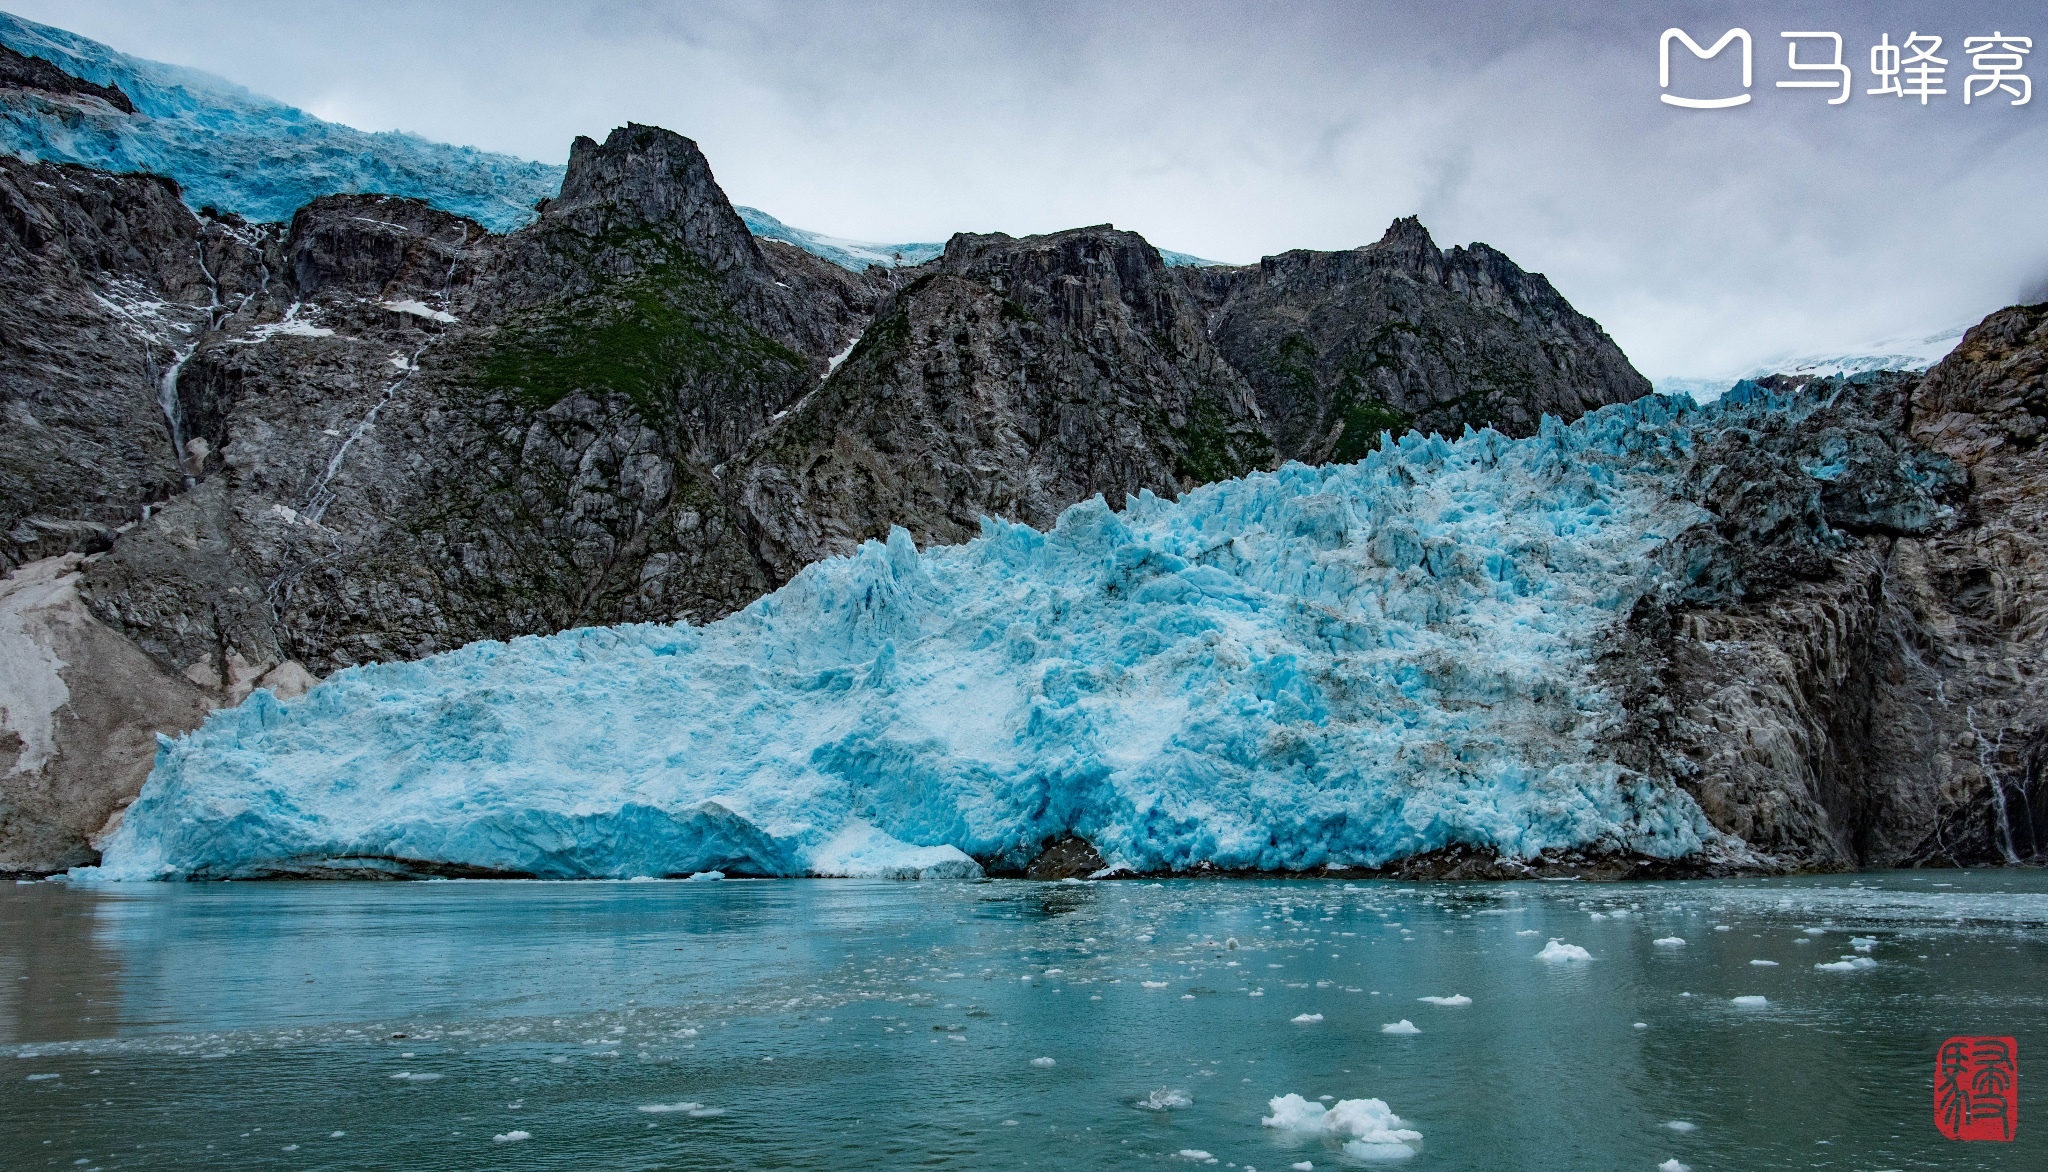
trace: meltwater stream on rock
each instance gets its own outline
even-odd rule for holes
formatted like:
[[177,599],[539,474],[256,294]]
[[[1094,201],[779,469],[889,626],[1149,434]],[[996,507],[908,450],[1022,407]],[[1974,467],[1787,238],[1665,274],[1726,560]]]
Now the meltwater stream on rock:
[[[0,1167],[535,1168],[1334,1168],[1485,1169],[2039,1168],[2048,1165],[2037,1127],[2010,1143],[1951,1144],[1934,1134],[1928,1104],[1934,1047],[1950,1034],[2013,1034],[2026,1055],[2048,1034],[2048,875],[2000,870],[1682,883],[1390,884],[1329,881],[889,882],[860,881],[127,885],[0,888]],[[2041,1109],[2022,1080],[2020,1115]]]

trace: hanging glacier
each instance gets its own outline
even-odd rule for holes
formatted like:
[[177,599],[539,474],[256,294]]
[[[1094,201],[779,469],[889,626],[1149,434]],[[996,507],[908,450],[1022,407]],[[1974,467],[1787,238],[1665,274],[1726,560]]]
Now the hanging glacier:
[[1487,430],[1454,441],[1410,433],[1351,465],[1298,465],[1198,488],[1176,502],[1145,495],[1114,511],[1099,498],[1070,507],[1048,533],[990,518],[976,541],[919,551],[903,530],[812,567],[742,612],[708,625],[633,625],[477,644],[422,660],[349,668],[289,704],[263,691],[160,749],[152,777],[83,879],[239,877],[385,867],[552,877],[727,875],[962,875],[1020,866],[1051,838],[1086,837],[1111,866],[1140,872],[1371,865],[1459,845],[1518,859],[1575,848],[1671,858],[1741,845],[1717,833],[1682,787],[1623,767],[1603,745],[1622,708],[1598,666],[1602,645],[1645,597],[1673,598],[1705,571],[1684,536],[1712,517],[1673,486],[1678,462],[1725,413],[1771,408],[1739,393],[1715,408],[1654,396],[1512,441]]

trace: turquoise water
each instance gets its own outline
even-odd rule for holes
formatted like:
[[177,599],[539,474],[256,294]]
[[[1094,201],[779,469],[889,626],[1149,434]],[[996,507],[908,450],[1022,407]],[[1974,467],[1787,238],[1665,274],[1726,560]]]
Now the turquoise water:
[[[2025,1067],[2048,1037],[2048,877],[2036,872],[1943,872],[1790,880],[1608,885],[1188,881],[1078,884],[870,882],[267,884],[0,887],[0,1165],[9,1168],[976,1168],[1369,1167],[1328,1139],[1261,1126],[1274,1096],[1381,1098],[1421,1139],[1402,1169],[1716,1169],[2048,1168],[2039,1083],[2021,1079],[2021,1136],[2015,1144],[1950,1144],[1931,1128],[1931,1062],[1939,1040],[1957,1033],[2016,1034]],[[1552,937],[1588,950],[1590,961],[1549,963],[1534,958]],[[1877,962],[1848,973],[1815,969],[1845,955]],[[1418,1001],[1460,993],[1469,1006]]]

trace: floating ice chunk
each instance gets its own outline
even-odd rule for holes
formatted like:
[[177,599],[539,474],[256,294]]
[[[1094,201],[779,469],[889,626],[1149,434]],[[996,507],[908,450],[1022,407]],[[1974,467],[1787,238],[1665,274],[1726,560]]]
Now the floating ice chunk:
[[1282,1130],[1346,1138],[1345,1153],[1359,1159],[1374,1160],[1403,1159],[1412,1156],[1423,1135],[1407,1126],[1383,1101],[1375,1098],[1342,1100],[1329,1107],[1294,1094],[1270,1099],[1269,1107],[1273,1114],[1262,1118],[1262,1125]]
[[420,317],[445,324],[455,324],[460,320],[444,311],[434,309],[415,299],[398,300],[381,302],[381,307],[391,311]]
[[1292,1172],[1312,1172],[1315,1166],[1311,1161],[1303,1160],[1292,1164],[1289,1166]]
[[430,1073],[400,1072],[389,1076],[394,1080],[406,1081],[415,1083],[437,1081],[445,1077],[439,1073]]
[[688,877],[692,881],[720,881],[726,878],[725,872],[717,870],[707,870],[693,873]]
[[1048,1057],[1039,1057],[1031,1060],[1031,1066],[1039,1068],[1049,1068],[1056,1065],[1055,1059]]
[[1819,936],[1825,934],[1826,929],[1819,927],[1809,927],[1802,930],[1805,934],[1811,936]]
[[1591,913],[1589,918],[1594,921],[1604,921],[1608,919],[1608,915],[1596,911]]
[[25,1081],[43,1081],[61,1079],[61,1073],[34,1073],[26,1076]]
[[1691,1172],[1690,1166],[1684,1164],[1675,1158],[1671,1158],[1658,1165],[1658,1172]]
[[1661,1124],[1664,1128],[1681,1133],[1687,1133],[1697,1130],[1697,1125],[1691,1122],[1679,1120],[1673,1120]]
[[493,1142],[502,1143],[520,1142],[532,1139],[532,1133],[522,1130],[515,1130],[504,1133],[493,1134]]
[[1168,987],[1169,982],[1157,981],[1141,981],[1141,987],[1148,989],[1160,989]]
[[1541,931],[1534,929],[1527,929],[1523,930],[1518,930],[1515,934],[1519,937],[1531,937],[1541,935]]
[[1551,938],[1540,952],[1534,958],[1549,963],[1563,963],[1589,961],[1591,957],[1587,950],[1580,946],[1563,943],[1559,938]]
[[1440,996],[1430,995],[1419,997],[1419,1001],[1425,1002],[1444,1007],[1454,1007],[1470,1005],[1472,1001],[1471,997],[1460,994],[1455,994],[1448,996]]
[[1764,1007],[1768,1005],[1768,1001],[1765,996],[1757,995],[1744,995],[1731,998],[1733,1004],[1742,1007]]
[[1380,1032],[1384,1034],[1397,1035],[1417,1035],[1423,1032],[1408,1019],[1403,1019],[1399,1021],[1383,1025]]
[[1218,1162],[1208,1151],[1196,1149],[1181,1149],[1176,1154],[1181,1158],[1197,1162],[1214,1163]]
[[1779,967],[1779,962],[1767,959],[1753,959],[1748,963],[1752,966],[1761,967]]
[[690,1113],[702,1110],[705,1105],[695,1102],[679,1102],[671,1104],[654,1104],[642,1105],[637,1108],[641,1112],[653,1114],[680,1113]]
[[1324,1016],[1319,1013],[1302,1013],[1289,1020],[1294,1024],[1315,1024],[1324,1021]]
[[1686,942],[1683,938],[1675,936],[1668,936],[1653,940],[1653,945],[1663,947],[1686,947]]
[[1835,962],[1819,963],[1814,966],[1817,970],[1833,972],[1853,972],[1877,967],[1877,962],[1866,956],[1847,954]]
[[1158,1112],[1169,1111],[1190,1106],[1194,1103],[1192,1097],[1185,1091],[1168,1088],[1157,1088],[1133,1104],[1138,1109]]
[[1643,1022],[1634,1022],[1632,1028],[1639,1030],[1644,1030],[1649,1028],[1647,1023]]
[[1713,930],[1717,932],[1729,932],[1733,930],[1731,926],[1727,925],[1715,925]]
[[1850,937],[1850,944],[1857,953],[1869,953],[1878,941],[1875,937],[1858,937]]

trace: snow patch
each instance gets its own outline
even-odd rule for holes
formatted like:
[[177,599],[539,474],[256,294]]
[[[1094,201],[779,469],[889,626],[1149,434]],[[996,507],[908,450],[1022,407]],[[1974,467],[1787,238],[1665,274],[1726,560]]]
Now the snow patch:
[[[379,302],[382,308],[395,312],[416,316],[444,324],[457,324],[459,319],[444,311],[435,309],[416,299],[404,299],[400,300]],[[409,365],[400,369],[410,369]]]

